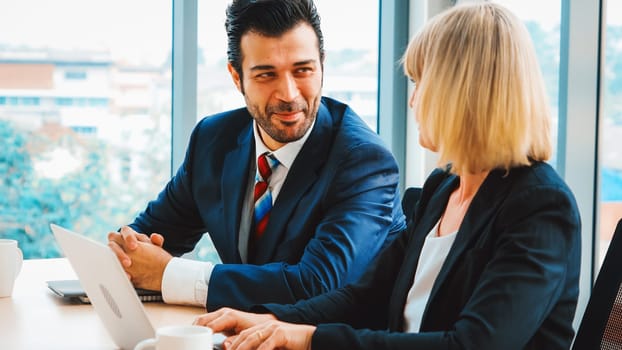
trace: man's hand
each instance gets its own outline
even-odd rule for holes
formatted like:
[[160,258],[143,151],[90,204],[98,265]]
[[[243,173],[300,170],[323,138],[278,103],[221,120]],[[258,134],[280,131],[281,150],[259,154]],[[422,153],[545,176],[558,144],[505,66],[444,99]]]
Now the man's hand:
[[195,320],[194,324],[210,327],[215,332],[221,332],[230,336],[223,342],[226,350],[247,350],[254,349],[267,350],[272,349],[295,350],[311,350],[311,339],[316,327],[308,325],[298,325],[277,321],[273,314],[256,314],[239,311],[228,308],[223,308],[216,311],[200,316]]
[[138,233],[128,226],[124,226],[119,233],[115,232],[108,233],[109,246],[117,256],[133,284],[136,287],[153,290],[161,290],[161,285],[163,273],[166,266],[172,257],[169,253],[162,249],[164,238],[159,234],[153,233],[150,237],[142,233]]

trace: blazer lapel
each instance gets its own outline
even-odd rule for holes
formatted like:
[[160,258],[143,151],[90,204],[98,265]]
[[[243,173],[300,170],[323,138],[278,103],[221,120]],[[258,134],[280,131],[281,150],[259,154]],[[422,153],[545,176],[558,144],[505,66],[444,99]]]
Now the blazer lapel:
[[327,158],[332,137],[333,119],[323,102],[320,106],[314,128],[296,158],[289,171],[272,209],[265,233],[257,243],[253,264],[265,264],[271,260],[285,232],[288,221],[300,202],[301,198],[316,181],[321,169]]
[[457,177],[453,176],[447,180],[440,184],[438,188],[431,197],[423,211],[425,213],[415,225],[410,233],[412,236],[408,246],[405,259],[401,270],[396,279],[389,307],[389,330],[401,331],[403,327],[403,313],[408,293],[412,286],[422,248],[426,237],[434,227],[440,218],[445,209],[450,195],[457,184]]
[[235,238],[235,243],[228,247],[226,253],[231,257],[235,257],[234,261],[242,262],[238,249],[241,212],[250,169],[251,154],[254,154],[254,147],[252,127],[252,121],[248,125],[238,137],[238,146],[226,155],[224,160],[222,182],[222,192],[224,207],[224,215],[223,219],[227,234],[232,234]]
[[471,246],[473,241],[478,239],[481,233],[485,231],[485,226],[491,223],[490,219],[494,213],[499,207],[508,189],[505,180],[504,171],[494,170],[488,176],[476,194],[461,224],[453,244],[432,288],[424,314],[423,324],[428,314],[428,308],[434,298],[443,284],[448,275],[467,248]]

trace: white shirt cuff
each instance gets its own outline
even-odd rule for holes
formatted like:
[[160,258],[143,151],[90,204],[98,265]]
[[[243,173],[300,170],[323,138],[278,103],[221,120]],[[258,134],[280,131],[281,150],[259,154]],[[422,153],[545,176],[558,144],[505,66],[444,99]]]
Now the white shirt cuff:
[[164,272],[162,282],[162,296],[165,303],[199,306],[205,307],[207,300],[208,281],[214,266],[212,263],[179,258],[175,257],[169,261]]

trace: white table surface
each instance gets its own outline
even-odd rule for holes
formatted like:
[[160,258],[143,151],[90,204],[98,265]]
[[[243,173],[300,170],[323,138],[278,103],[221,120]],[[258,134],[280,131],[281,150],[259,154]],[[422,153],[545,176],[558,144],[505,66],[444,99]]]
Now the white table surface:
[[[41,259],[25,260],[17,280],[11,297],[0,298],[0,350],[69,349],[117,349],[91,305],[87,304],[69,303],[57,296],[47,288],[46,280],[75,279],[76,275],[66,259]],[[191,324],[196,316],[205,313],[205,308],[168,305],[157,302],[149,302],[143,304],[154,327],[179,324]]]

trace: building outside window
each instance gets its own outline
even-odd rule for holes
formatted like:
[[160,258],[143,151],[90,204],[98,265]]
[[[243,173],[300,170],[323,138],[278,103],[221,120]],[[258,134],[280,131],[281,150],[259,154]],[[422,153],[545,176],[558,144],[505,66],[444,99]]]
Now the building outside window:
[[0,237],[17,239],[26,258],[58,257],[60,252],[48,228],[49,223],[56,223],[101,240],[111,231],[128,222],[156,195],[170,175],[171,93],[171,50],[172,4],[171,0],[99,1],[60,0],[52,2],[41,0],[23,0],[6,3],[0,13],[0,165]]

